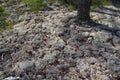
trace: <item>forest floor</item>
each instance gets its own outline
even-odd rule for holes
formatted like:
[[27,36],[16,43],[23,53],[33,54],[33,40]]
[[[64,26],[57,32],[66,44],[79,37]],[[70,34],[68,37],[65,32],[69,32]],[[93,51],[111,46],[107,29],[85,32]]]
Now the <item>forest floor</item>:
[[[77,12],[68,10],[65,6],[57,5],[53,5],[49,6],[54,9],[53,10],[45,11],[40,11],[36,13],[30,13],[24,12],[23,14],[19,14],[11,13],[11,16],[9,16],[9,19],[12,19],[15,23],[13,27],[14,28],[9,31],[5,31],[1,33],[0,34],[0,77],[6,80],[120,80],[120,24],[120,8],[117,8],[113,6],[108,6],[100,7],[99,11],[95,11],[95,10],[91,12],[91,16],[92,20],[99,24],[97,25],[92,25],[85,22],[81,24],[76,23],[76,19],[75,19]],[[12,7],[8,7],[7,11],[12,12],[12,8],[16,8],[13,10],[21,9],[27,10],[27,8],[25,8],[22,4],[20,5],[12,5]],[[17,79],[12,79],[15,78]]]

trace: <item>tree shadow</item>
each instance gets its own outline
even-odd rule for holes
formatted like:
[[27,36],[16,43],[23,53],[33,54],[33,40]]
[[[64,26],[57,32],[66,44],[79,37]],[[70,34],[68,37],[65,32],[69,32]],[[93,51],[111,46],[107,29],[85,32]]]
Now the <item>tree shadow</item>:
[[120,12],[119,8],[117,8],[115,9],[104,6],[100,6],[99,9],[100,10],[92,10],[90,11],[102,14],[106,14],[114,17],[119,17],[120,15],[118,15]]
[[118,15],[113,13],[109,13],[101,11],[96,10],[92,10],[92,12],[100,13],[104,15],[105,14],[116,17],[120,16]]
[[[113,34],[113,35],[117,35],[115,36],[120,37],[120,33],[119,22],[117,23],[113,20],[112,22],[112,19],[110,23],[114,24],[112,25],[118,25],[112,28],[111,26],[110,26],[100,23],[95,22],[95,21],[92,20],[87,24],[96,28],[98,28],[102,30],[104,30]],[[102,15],[108,15],[113,18],[116,17],[114,18],[120,17],[119,12],[120,14],[120,9],[119,8],[113,9],[115,8],[111,8],[104,6],[102,6],[98,9],[100,10],[93,10],[91,11],[99,14]],[[108,11],[108,12],[107,13],[107,11]]]
[[110,26],[109,26],[99,23],[96,22],[91,19],[90,21],[86,22],[84,22],[78,21],[77,16],[69,16],[64,19],[67,21],[64,21],[64,24],[68,25],[66,26],[72,25],[68,23],[70,22],[71,24],[70,20],[71,21],[74,23],[75,23],[81,27],[84,26],[82,27],[86,26],[90,26],[88,27],[85,28],[93,28],[91,27],[95,28],[106,31],[107,32],[111,33],[111,34],[116,36],[120,38],[120,28],[113,27],[113,28]]
[[107,6],[102,6],[98,7],[102,10],[105,9],[103,10],[108,10],[113,12],[117,12],[120,13],[120,10],[118,10],[106,7]]
[[120,38],[120,32],[119,34],[120,29],[118,28],[113,28],[109,26],[103,24],[97,23],[96,22],[91,20],[92,21],[87,24],[90,25],[92,27],[97,28],[101,30],[105,30],[106,32],[110,32],[111,34],[116,36]]

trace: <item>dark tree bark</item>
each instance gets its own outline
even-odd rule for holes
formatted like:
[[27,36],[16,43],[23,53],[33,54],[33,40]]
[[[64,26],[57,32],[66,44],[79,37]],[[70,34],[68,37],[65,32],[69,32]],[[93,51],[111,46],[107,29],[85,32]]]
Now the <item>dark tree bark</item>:
[[120,0],[112,0],[112,3],[115,7],[120,8]]
[[78,11],[77,16],[79,21],[86,21],[90,20],[90,7],[92,0],[79,0],[78,9]]

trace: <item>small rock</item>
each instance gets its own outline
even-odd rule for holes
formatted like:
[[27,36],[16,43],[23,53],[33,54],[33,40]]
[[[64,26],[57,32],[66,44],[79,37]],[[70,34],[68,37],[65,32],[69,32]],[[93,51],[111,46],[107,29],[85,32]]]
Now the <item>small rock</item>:
[[83,32],[82,34],[83,36],[88,37],[90,33],[88,32]]
[[69,77],[65,75],[63,79],[64,80],[70,80],[70,78]]
[[21,22],[13,26],[14,28],[23,27],[24,27],[26,22],[24,21],[22,22]]
[[20,78],[18,77],[9,77],[4,79],[2,80],[20,80]]
[[104,80],[110,80],[110,78],[106,76],[105,75]]
[[36,80],[45,80],[45,77],[41,75],[36,76],[39,78]]

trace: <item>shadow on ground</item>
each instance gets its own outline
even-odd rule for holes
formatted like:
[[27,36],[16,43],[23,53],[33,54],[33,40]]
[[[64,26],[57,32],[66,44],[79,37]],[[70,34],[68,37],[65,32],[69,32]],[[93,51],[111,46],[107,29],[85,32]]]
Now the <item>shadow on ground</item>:
[[111,16],[118,17],[119,15],[112,13],[107,13],[102,11],[92,10],[92,12],[100,13],[104,15],[106,14]]
[[[112,24],[110,27],[110,25],[106,25],[101,23],[97,23],[94,21],[90,22],[88,25],[92,26],[96,28],[98,28],[102,30],[104,30],[113,34],[113,35],[117,35],[115,36],[120,37],[120,26],[119,28],[120,23],[119,20],[120,16],[119,12],[120,14],[120,6],[115,6],[116,3],[116,5],[120,4],[120,0],[118,4],[116,1],[114,1],[112,2],[113,6],[108,6],[110,7],[106,6],[100,6],[99,10],[92,10],[92,12],[97,13],[96,16],[98,14],[103,15],[105,15],[101,17],[107,18],[105,17],[108,16],[110,17],[107,19],[108,22]],[[102,22],[105,22],[103,21],[105,20],[101,19]],[[114,25],[114,27],[112,26],[113,25]]]
[[89,24],[91,26],[99,29],[104,30],[111,33],[113,35],[117,35],[115,36],[120,37],[120,29],[118,29],[112,28],[108,26],[103,24],[97,23],[93,21],[93,22]]
[[[66,17],[66,19],[65,20],[68,20],[65,22],[66,25],[68,25],[68,24],[66,24],[67,22],[71,21],[71,19],[74,19],[75,21],[73,23],[75,23],[78,24],[80,27],[88,26],[88,28],[94,27],[93,28],[97,28],[97,29],[103,30],[112,34],[112,35],[114,35],[120,38],[120,28],[116,28],[116,27],[114,28],[111,27],[111,26],[107,26],[108,25],[101,24],[94,21],[93,20],[90,20],[90,22],[78,22],[77,17]],[[114,24],[114,23],[113,24]]]

